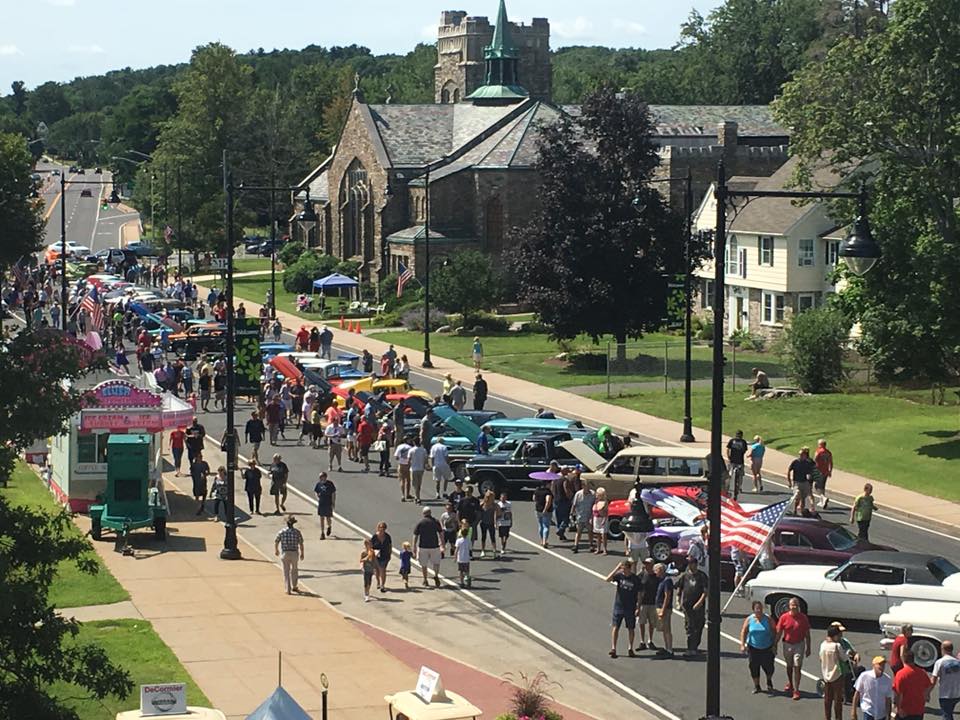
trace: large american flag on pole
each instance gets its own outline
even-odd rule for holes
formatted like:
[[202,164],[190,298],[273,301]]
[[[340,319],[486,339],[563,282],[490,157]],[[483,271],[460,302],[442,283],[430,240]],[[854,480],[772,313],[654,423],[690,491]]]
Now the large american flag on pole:
[[404,287],[414,276],[413,269],[406,267],[400,262],[398,266],[399,273],[397,281],[397,296],[399,299],[402,295]]
[[752,555],[757,555],[770,534],[782,518],[791,502],[789,499],[765,507],[751,513],[746,512],[737,504],[732,502],[724,503],[721,508],[721,545],[727,547],[736,547]]
[[80,308],[87,312],[91,319],[94,329],[100,332],[103,328],[103,321],[104,315],[98,292],[96,287],[92,286],[89,291],[83,298],[80,303]]

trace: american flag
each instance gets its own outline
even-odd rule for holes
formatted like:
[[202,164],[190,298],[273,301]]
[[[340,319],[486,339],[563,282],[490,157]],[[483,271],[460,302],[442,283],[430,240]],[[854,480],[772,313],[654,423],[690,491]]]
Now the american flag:
[[757,555],[770,534],[782,518],[791,502],[787,500],[764,507],[752,513],[747,513],[737,504],[733,502],[724,503],[721,508],[721,545],[727,547],[734,546],[752,555]]
[[22,258],[13,264],[12,270],[21,287],[25,289],[30,279],[26,269],[22,263]]
[[399,299],[402,295],[404,287],[408,281],[414,277],[413,269],[405,267],[401,262],[398,266],[399,273],[397,281],[397,296]]
[[94,285],[80,302],[80,308],[87,312],[90,316],[94,329],[101,332],[103,325],[103,320],[104,316],[97,289]]

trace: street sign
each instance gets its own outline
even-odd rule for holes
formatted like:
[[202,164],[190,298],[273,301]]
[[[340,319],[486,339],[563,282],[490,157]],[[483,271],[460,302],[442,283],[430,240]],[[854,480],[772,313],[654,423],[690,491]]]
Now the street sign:
[[210,263],[210,268],[213,270],[227,270],[227,258],[222,258],[218,257],[216,258],[211,258]]

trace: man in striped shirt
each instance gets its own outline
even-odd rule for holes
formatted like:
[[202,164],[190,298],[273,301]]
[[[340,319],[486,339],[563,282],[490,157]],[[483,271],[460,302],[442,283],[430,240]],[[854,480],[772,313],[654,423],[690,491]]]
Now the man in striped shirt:
[[289,515],[286,521],[287,527],[279,531],[275,539],[275,555],[281,557],[286,592],[288,595],[294,592],[299,592],[298,583],[298,562],[304,560],[304,540],[302,534],[295,526],[297,520],[295,516]]

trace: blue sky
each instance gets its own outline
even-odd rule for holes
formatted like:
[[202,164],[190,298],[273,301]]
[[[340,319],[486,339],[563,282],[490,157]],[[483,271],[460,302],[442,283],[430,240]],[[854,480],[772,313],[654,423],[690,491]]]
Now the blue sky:
[[[48,80],[62,81],[130,66],[136,68],[187,61],[193,47],[218,40],[240,51],[258,48],[301,48],[307,45],[366,45],[376,53],[409,51],[417,42],[434,40],[441,10],[462,9],[473,15],[496,16],[497,0],[321,0],[294,2],[285,0],[15,0],[0,0],[0,94],[8,94],[11,81],[22,80],[31,88]],[[535,16],[551,20],[552,46],[585,45],[655,48],[671,46],[677,39],[680,25],[694,7],[705,14],[722,3],[718,0],[506,0],[511,21],[528,21]]]

